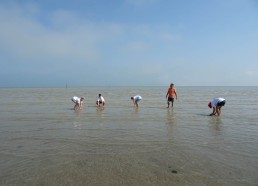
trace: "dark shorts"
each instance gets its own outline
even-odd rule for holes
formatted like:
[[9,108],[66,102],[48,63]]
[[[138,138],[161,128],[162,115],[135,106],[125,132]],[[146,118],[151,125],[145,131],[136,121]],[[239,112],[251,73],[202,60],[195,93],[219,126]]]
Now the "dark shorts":
[[226,102],[225,100],[223,101],[218,103],[217,106],[224,106]]
[[167,101],[170,102],[174,102],[174,98],[170,98],[170,96]]

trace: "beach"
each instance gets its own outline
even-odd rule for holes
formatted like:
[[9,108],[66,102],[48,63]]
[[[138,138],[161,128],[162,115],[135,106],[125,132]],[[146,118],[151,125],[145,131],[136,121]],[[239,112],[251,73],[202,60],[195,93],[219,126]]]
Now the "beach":
[[[99,87],[57,88],[0,88],[0,95],[0,185],[107,185],[157,185],[161,186],[172,185],[207,185],[211,186],[224,185],[258,185],[258,104],[258,87],[198,87],[176,86],[178,97],[175,101],[173,109],[167,108],[166,95],[168,87]],[[222,97],[226,99],[226,104],[222,109],[222,116],[207,116],[213,111],[206,106],[214,97]],[[70,100],[74,96],[84,96],[86,99],[81,112],[77,112],[73,110],[74,103]],[[107,102],[104,108],[96,108],[95,101],[100,92]],[[138,109],[134,107],[130,97],[138,94],[143,97]]]

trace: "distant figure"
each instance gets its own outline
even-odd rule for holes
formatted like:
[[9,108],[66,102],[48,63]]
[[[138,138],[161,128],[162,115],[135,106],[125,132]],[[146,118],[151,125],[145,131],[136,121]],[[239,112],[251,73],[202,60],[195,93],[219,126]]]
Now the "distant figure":
[[139,103],[142,99],[143,98],[139,95],[135,95],[137,96],[131,97],[131,101],[132,100],[134,105],[138,108],[139,104]]
[[96,103],[99,108],[100,106],[101,104],[104,108],[105,102],[105,100],[101,94],[99,94],[99,98],[98,96]]
[[226,102],[227,101],[223,98],[215,98],[214,100],[208,103],[208,107],[211,108],[213,108],[213,112],[209,115],[212,116],[217,114],[219,117],[221,113],[221,109],[223,105],[224,106]]
[[173,109],[174,98],[176,97],[177,100],[177,97],[176,88],[175,88],[173,83],[171,84],[170,85],[170,89],[169,87],[168,91],[166,95],[168,107],[166,108],[169,108],[169,103],[170,101]]
[[77,109],[82,110],[83,106],[82,108],[83,101],[86,99],[83,97],[79,98],[75,96],[71,99],[75,104],[74,109],[75,110],[79,110]]

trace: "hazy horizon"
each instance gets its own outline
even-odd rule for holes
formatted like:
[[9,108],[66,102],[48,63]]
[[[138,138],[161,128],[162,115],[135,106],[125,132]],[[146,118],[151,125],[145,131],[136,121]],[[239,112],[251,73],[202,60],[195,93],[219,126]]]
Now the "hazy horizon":
[[[166,85],[150,85],[146,86],[134,85],[123,85],[107,86],[102,85],[98,86],[66,86],[40,86],[42,87],[36,86],[27,86],[5,87],[0,87],[0,89],[11,88],[9,89],[16,88],[21,88],[19,89],[26,88],[45,88],[66,88],[64,89],[73,88],[99,88],[97,87],[104,88],[121,88],[126,87],[131,88],[135,87],[137,88],[144,87],[142,88],[153,87],[158,87],[169,88],[169,85],[165,86]],[[225,85],[221,86],[217,85],[212,86],[202,85],[179,85],[174,87],[258,87],[258,86],[254,85]]]

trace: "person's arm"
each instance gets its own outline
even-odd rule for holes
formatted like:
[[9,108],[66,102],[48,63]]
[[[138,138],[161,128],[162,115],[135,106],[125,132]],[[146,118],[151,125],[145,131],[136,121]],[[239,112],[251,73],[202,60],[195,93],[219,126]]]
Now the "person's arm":
[[74,110],[77,110],[79,106],[78,102],[76,102],[74,108]]
[[211,116],[216,114],[216,111],[214,106],[213,108],[213,112],[209,115]]
[[135,105],[135,101],[136,100],[132,99],[133,104]]
[[166,95],[166,99],[167,98],[169,93],[169,88]]
[[175,95],[177,100],[177,94],[175,90]]

